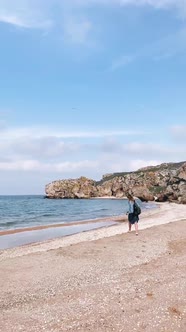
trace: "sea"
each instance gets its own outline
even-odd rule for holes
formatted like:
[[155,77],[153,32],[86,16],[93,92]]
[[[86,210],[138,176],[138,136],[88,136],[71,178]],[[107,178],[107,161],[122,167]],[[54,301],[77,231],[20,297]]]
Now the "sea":
[[[94,220],[109,217],[120,216],[127,213],[128,207],[128,201],[121,199],[46,199],[42,196],[0,196],[0,231],[5,230],[39,226],[56,224],[80,222],[86,220]],[[153,208],[154,204],[144,203],[140,203],[143,209]]]
[[[84,231],[98,228],[114,224],[109,218],[125,215],[128,209],[128,204],[127,200],[121,199],[45,199],[43,195],[26,196],[0,196],[0,233],[12,230],[25,229],[25,232],[23,233],[10,235],[0,236],[0,249],[8,248],[16,246],[49,239],[62,236],[73,234]],[[32,232],[28,232],[25,228],[30,228],[40,226],[46,226],[50,225],[51,229],[40,230]],[[143,210],[155,208],[154,203],[141,203],[139,200],[138,202]],[[98,222],[98,220],[103,218],[108,218],[108,223],[102,222]],[[52,226],[57,224],[65,225],[65,227],[52,228]],[[89,221],[88,223],[82,224],[83,221]],[[70,225],[76,223],[76,225]]]

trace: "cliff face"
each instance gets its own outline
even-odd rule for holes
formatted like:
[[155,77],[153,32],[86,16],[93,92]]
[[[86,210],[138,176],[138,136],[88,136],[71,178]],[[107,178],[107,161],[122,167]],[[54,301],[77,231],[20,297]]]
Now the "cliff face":
[[47,185],[46,184],[45,190],[47,198],[86,198],[95,197],[97,196],[96,183],[94,180],[88,179],[86,177],[82,177],[78,179],[61,180],[55,181]]
[[177,201],[186,204],[186,162],[182,162],[180,163],[174,163],[162,164],[155,167],[148,167],[137,170],[139,171],[133,172],[117,173],[104,175],[101,181],[97,182],[93,180],[82,177],[78,179],[61,180],[53,182],[45,186],[46,198],[85,198],[109,196],[120,198],[125,197],[127,192],[129,192],[138,197],[143,201]]

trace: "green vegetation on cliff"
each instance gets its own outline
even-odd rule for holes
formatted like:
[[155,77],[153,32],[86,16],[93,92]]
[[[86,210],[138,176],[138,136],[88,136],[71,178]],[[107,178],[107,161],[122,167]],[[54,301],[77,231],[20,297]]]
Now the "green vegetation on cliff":
[[96,181],[96,185],[101,185],[105,182],[113,179],[116,177],[124,177],[129,174],[140,174],[141,178],[143,175],[143,173],[150,172],[154,172],[158,171],[160,172],[165,170],[169,170],[170,171],[179,169],[182,165],[183,166],[186,161],[182,161],[184,162],[172,163],[165,163],[155,166],[150,166],[138,169],[137,171],[129,172],[119,172],[111,174],[108,176],[104,176],[104,178],[99,181]]

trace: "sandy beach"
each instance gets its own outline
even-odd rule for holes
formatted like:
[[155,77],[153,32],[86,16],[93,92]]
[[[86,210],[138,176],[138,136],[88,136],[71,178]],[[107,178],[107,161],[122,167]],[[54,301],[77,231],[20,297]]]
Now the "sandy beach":
[[135,232],[127,233],[126,217],[115,225],[47,241],[0,251],[0,331],[5,332],[23,331],[36,332],[45,331],[49,332],[72,331],[123,331],[152,332],[156,331],[181,332],[186,330],[186,279],[185,275],[186,267],[186,205],[180,205],[172,203],[158,204],[159,208],[142,214],[139,223],[139,236],[135,236]]

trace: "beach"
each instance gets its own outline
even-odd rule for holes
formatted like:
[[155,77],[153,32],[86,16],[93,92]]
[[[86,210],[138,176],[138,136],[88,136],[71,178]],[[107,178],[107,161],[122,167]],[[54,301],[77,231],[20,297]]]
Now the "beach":
[[22,331],[26,332],[91,331],[123,331],[152,332],[156,331],[179,332],[186,331],[186,280],[185,276],[186,266],[186,206],[172,203],[158,204],[158,209],[148,210],[140,216],[139,229],[139,236],[135,236],[135,232],[127,233],[127,228],[126,216],[117,221],[115,225],[100,228],[68,236],[0,251],[0,331],[5,332]]

